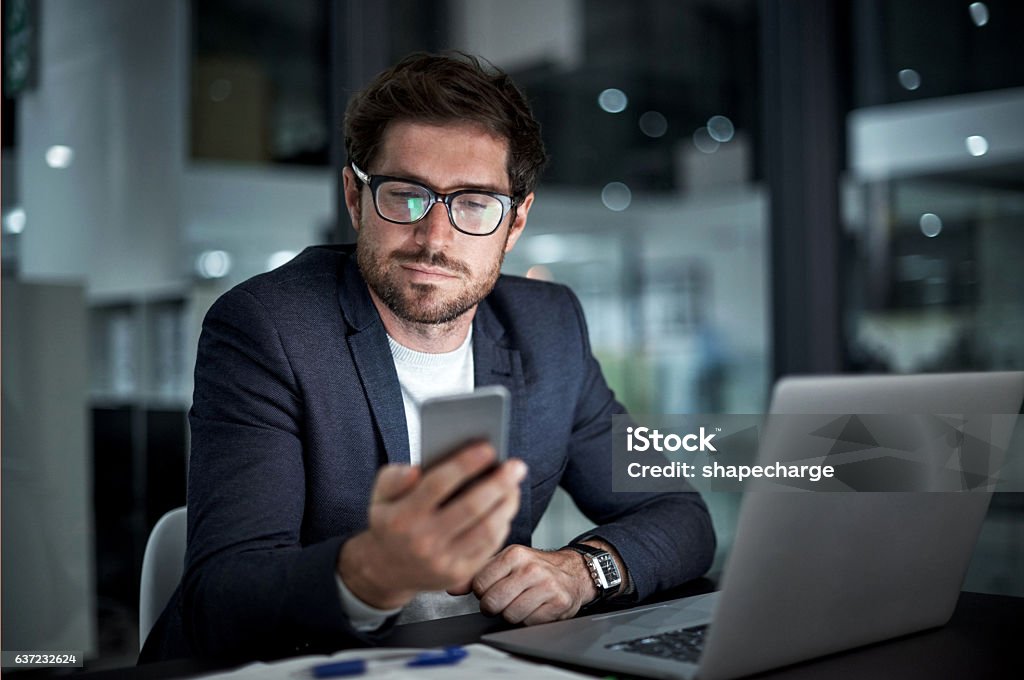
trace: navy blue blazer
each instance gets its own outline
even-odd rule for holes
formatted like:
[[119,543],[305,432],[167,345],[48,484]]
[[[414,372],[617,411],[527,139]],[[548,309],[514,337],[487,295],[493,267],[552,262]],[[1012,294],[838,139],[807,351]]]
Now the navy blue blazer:
[[[221,297],[207,313],[200,338],[190,419],[192,443],[188,481],[188,545],[183,582],[147,642],[142,661],[188,655],[249,659],[372,644],[389,629],[367,634],[354,631],[341,609],[335,578],[336,559],[343,541],[367,527],[370,493],[377,470],[386,463],[409,463],[408,441],[401,390],[383,326],[349,246],[310,247],[288,264],[242,283]],[[507,543],[530,545],[531,535],[559,483],[597,527],[589,533],[614,544],[627,566],[639,598],[699,576],[711,565],[715,538],[706,507],[696,493],[646,494],[611,492],[611,415],[624,412],[605,382],[591,351],[582,311],[576,297],[564,286],[503,275],[474,315],[473,350],[476,386],[503,384],[512,395],[509,451],[530,466]]]

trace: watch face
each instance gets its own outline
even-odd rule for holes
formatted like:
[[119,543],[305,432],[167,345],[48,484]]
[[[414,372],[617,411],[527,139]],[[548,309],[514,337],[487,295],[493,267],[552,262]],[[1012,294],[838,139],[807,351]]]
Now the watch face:
[[621,577],[614,560],[609,553],[604,553],[598,557],[598,559],[603,579],[606,583],[606,587],[611,588],[618,586],[621,582]]

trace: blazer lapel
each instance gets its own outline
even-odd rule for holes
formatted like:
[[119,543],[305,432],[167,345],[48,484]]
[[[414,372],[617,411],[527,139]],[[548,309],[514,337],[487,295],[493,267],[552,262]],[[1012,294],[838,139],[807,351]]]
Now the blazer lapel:
[[522,420],[525,413],[525,383],[519,351],[505,346],[502,342],[505,335],[504,330],[485,299],[480,303],[474,321],[473,350],[475,388],[490,385],[503,385],[511,394],[510,452],[514,455],[516,451],[522,451],[526,442],[523,440],[524,424]]
[[348,260],[339,276],[339,302],[351,330],[346,339],[355,363],[362,385],[382,439],[388,463],[410,463],[409,444],[403,400],[397,373],[389,347],[385,330],[352,255]]
[[382,438],[388,462],[409,464],[410,459],[406,419],[399,381],[383,328],[379,323],[376,332],[371,328],[349,336],[348,341],[367,398]]
[[[509,456],[521,458],[528,449],[526,422],[526,384],[519,351],[503,346],[504,329],[485,300],[480,303],[474,321],[473,347],[475,387],[502,384],[511,394],[511,420],[509,428]],[[521,485],[520,509],[512,523],[509,542],[529,545],[532,531],[530,483],[528,475]]]

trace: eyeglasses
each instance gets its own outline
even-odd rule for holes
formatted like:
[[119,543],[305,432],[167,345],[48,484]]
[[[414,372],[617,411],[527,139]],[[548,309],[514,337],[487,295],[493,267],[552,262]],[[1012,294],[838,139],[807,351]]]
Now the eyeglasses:
[[358,179],[370,187],[376,212],[384,220],[398,224],[411,224],[423,220],[435,203],[443,203],[447,210],[450,222],[456,230],[471,236],[486,236],[494,233],[514,204],[513,200],[507,195],[475,189],[465,189],[446,194],[440,194],[420,183],[403,178],[366,174],[352,162],[351,167]]

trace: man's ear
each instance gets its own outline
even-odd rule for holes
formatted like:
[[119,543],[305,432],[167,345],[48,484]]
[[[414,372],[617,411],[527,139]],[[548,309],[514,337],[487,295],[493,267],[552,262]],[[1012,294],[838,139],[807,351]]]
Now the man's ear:
[[523,231],[527,222],[528,214],[534,200],[534,193],[532,192],[526,196],[521,204],[517,206],[515,218],[510,227],[509,235],[506,241],[504,250],[507,253],[512,250]]
[[349,166],[343,167],[343,183],[345,204],[349,214],[353,228],[358,232],[361,222],[361,192],[362,184],[355,175],[353,171]]

